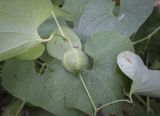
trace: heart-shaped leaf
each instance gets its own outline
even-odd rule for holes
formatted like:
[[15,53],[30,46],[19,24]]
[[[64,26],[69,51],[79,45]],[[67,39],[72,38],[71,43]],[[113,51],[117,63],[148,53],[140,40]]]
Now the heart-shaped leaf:
[[[121,78],[123,77],[116,69],[117,65],[116,64],[116,57],[119,52],[119,51],[123,51],[125,49],[130,49],[131,51],[132,47],[131,42],[126,38],[117,33],[105,31],[105,32],[98,33],[94,35],[93,36],[92,38],[88,40],[85,46],[85,49],[86,53],[94,59],[94,62],[92,70],[88,70],[83,74],[85,82],[90,92],[92,97],[95,102],[97,107],[106,103],[109,102],[123,98],[123,92],[122,90],[123,86],[121,82]],[[82,111],[86,112],[91,115],[92,115],[92,108],[90,104],[90,101],[84,96],[82,96],[82,92],[80,91],[85,91],[79,87],[78,86],[79,89],[74,92],[72,96],[73,97],[68,98],[67,102],[70,107],[75,107],[82,110]],[[114,104],[116,105],[113,105],[103,109],[104,114],[109,115],[109,112],[113,112],[116,114],[121,115],[120,106],[119,104]],[[83,84],[79,84],[80,87]],[[76,102],[71,102],[74,101]]]
[[11,5],[11,0],[1,0],[0,3],[0,42],[0,61],[4,60],[11,57],[15,56],[36,45],[46,40],[41,39],[38,34],[37,31],[37,27],[46,19],[47,19],[50,14],[51,14],[52,6],[49,0],[14,0]]
[[155,97],[160,97],[160,87],[159,85],[160,81],[159,74],[160,76],[160,71],[154,70],[149,70],[144,64],[141,58],[137,55],[131,52],[127,51],[120,53],[117,58],[117,61],[120,68],[122,72],[128,76],[133,81],[130,92],[133,93],[137,93],[141,95],[143,95]]
[[105,30],[112,30],[118,32],[119,32],[123,35],[125,35],[129,36],[137,30],[140,26],[147,18],[150,14],[154,6],[152,0],[142,0],[144,1],[136,0],[121,0],[121,7],[119,16],[117,17],[113,15],[114,2],[110,0],[92,0],[86,7],[82,15],[78,24],[77,31],[77,32],[83,36],[83,39],[85,39],[91,35],[92,35],[97,32]]
[[[60,61],[54,60],[47,62],[48,66],[46,72],[42,75],[38,75],[35,71],[33,62],[25,62],[12,60],[7,62],[4,68],[3,75],[3,87],[15,96],[25,101],[41,107],[53,113],[60,115],[64,114],[74,115],[79,115],[83,114],[74,110],[69,110],[65,108],[75,108],[80,110],[88,114],[93,115],[93,110],[92,106],[84,89],[80,80],[77,75],[74,75],[65,71]],[[116,61],[116,57],[119,52],[126,50],[131,50],[132,46],[131,42],[126,38],[117,33],[104,31],[93,36],[93,38],[88,41],[86,45],[85,50],[94,60],[94,66],[92,70],[86,71],[83,75],[88,88],[95,103],[97,107],[111,101],[116,100],[123,98],[123,87],[121,78],[124,77],[116,70],[117,66]],[[112,105],[103,110],[105,114],[109,114],[111,112],[121,115],[121,110],[118,103],[117,105]],[[63,99],[66,98],[66,101]]]
[[[33,105],[41,107],[52,113],[53,113],[59,116],[82,116],[82,113],[79,111],[73,109],[69,109],[66,107],[65,106],[65,101],[64,94],[68,92],[69,91],[65,91],[66,89],[65,85],[63,85],[63,84],[59,85],[55,78],[55,82],[52,84],[55,85],[55,83],[57,88],[53,88],[53,90],[56,90],[52,93],[51,93],[52,88],[48,89],[48,86],[52,83],[46,83],[45,79],[46,77],[46,79],[50,77],[54,78],[55,75],[54,70],[55,69],[60,69],[56,66],[61,66],[59,62],[55,61],[53,61],[51,62],[47,72],[45,75],[45,76],[37,74],[35,70],[34,62],[30,61],[21,61],[12,59],[7,62],[6,63],[4,67],[3,74],[3,80],[2,84],[4,88],[14,96],[17,97],[25,102],[27,102],[33,104]],[[62,72],[59,72],[60,75],[63,75],[63,77],[67,78],[66,74],[65,76],[65,71]],[[72,83],[72,85],[69,84],[67,85],[68,87],[74,85],[74,83]],[[59,93],[59,90],[58,92],[59,86],[61,91]],[[63,80],[64,84],[66,82],[66,80]],[[63,93],[63,97],[61,93]],[[59,77],[60,79],[62,78],[60,77]],[[72,79],[72,77],[69,78]],[[55,96],[52,95],[56,94],[55,95]],[[57,97],[57,98],[55,97],[56,95]]]
[[62,27],[62,30],[63,32],[67,38],[62,37],[60,31],[58,30],[57,29],[54,33],[53,31],[54,35],[52,39],[52,40],[47,43],[47,49],[50,55],[60,60],[62,60],[65,52],[68,50],[69,46],[68,38],[71,43],[73,45],[71,46],[78,49],[82,49],[81,42],[78,36],[72,31],[68,28],[64,27]]

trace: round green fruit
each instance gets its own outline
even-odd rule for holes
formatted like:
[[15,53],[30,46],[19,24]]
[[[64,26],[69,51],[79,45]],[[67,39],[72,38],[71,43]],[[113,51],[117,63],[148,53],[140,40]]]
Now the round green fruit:
[[87,67],[89,62],[87,55],[82,51],[78,49],[72,48],[70,49],[69,50],[65,52],[63,60],[63,64],[66,70],[73,73],[78,73],[78,74],[84,71],[84,69],[85,71]]

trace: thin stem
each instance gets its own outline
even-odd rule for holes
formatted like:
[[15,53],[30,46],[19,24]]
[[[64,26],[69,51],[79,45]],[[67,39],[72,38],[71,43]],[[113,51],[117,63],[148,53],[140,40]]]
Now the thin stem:
[[22,102],[22,103],[19,108],[15,115],[16,116],[18,116],[25,104],[25,102]]
[[53,34],[47,39],[43,39],[43,42],[47,42],[51,40],[53,38]]
[[131,103],[131,101],[126,99],[127,100],[123,99],[122,100],[118,100],[110,102],[98,108],[97,110],[99,110],[109,105],[120,102],[126,102]]
[[138,95],[136,93],[135,96],[142,104],[146,105],[145,101]]
[[147,96],[147,113],[149,113],[150,109],[150,98],[151,97]]
[[156,33],[160,30],[160,26],[151,33],[147,36],[142,39],[141,39],[137,41],[133,42],[133,44],[137,44],[142,42],[150,38]]
[[[66,40],[67,41],[70,39],[68,38],[58,34],[53,34],[53,36],[58,36],[62,38],[63,38],[64,42]],[[67,44],[67,47],[70,48],[70,45]],[[71,46],[71,48],[72,48],[72,47]]]
[[55,14],[53,10],[52,11],[52,15],[60,31],[61,35],[65,37],[65,34],[64,34],[60,25]]
[[46,66],[48,65],[45,63],[43,63],[42,66],[38,72],[38,74],[42,74],[45,67]]
[[151,37],[148,36],[144,37],[144,38],[134,42],[131,44],[137,44],[142,42],[150,38]]
[[96,116],[97,114],[97,108],[94,112],[94,115],[92,116]]
[[124,94],[128,97],[130,97],[130,94],[126,92],[124,88],[123,89]]
[[[145,101],[138,95],[135,94],[135,97],[138,98],[138,99],[142,104],[146,106],[147,105]],[[154,111],[150,106],[149,109],[153,114],[154,112]]]
[[64,33],[59,23],[53,10],[52,11],[52,15],[59,29],[62,36],[68,40],[70,48],[71,46],[72,48],[72,44],[70,40],[70,39],[67,38]]
[[94,111],[98,111],[97,110],[96,106],[92,98],[90,93],[89,92],[83,79],[81,74],[79,74],[80,79],[87,94],[92,105],[94,109]]
[[61,35],[57,34],[53,34],[53,36],[56,36],[64,38],[66,41],[67,39],[67,38]]
[[147,49],[151,39],[150,37],[145,45],[144,49],[143,54],[144,55]]
[[103,108],[109,105],[116,103],[122,102],[133,103],[132,96],[131,97],[132,93],[130,91],[129,100],[127,99],[125,99],[113,101],[103,105],[96,110],[98,111]]

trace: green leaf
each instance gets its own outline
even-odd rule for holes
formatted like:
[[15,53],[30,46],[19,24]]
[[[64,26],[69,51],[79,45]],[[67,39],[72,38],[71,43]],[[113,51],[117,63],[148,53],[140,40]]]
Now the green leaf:
[[34,47],[29,49],[21,54],[17,55],[16,58],[23,60],[34,60],[41,56],[43,53],[45,49],[45,46],[42,44],[41,44],[34,46]]
[[32,47],[43,42],[44,42],[44,40],[40,38],[37,32],[37,28],[43,21],[47,19],[50,14],[51,14],[52,6],[49,0],[23,0],[15,0],[11,5],[11,1],[9,0],[1,0],[0,3],[0,42],[0,61],[4,60],[11,57],[15,56]]
[[19,100],[15,101],[10,104],[8,104],[10,105],[6,107],[4,112],[2,116],[22,116],[22,113],[20,111],[23,107],[24,106],[24,102],[23,102]]
[[[45,39],[50,37],[51,35],[55,30],[57,26],[54,20],[52,15],[50,15],[49,18],[44,21],[38,28],[38,34],[39,34],[41,38]],[[56,17],[57,15],[58,22],[59,22],[61,26],[67,26],[65,21],[63,17],[68,15],[68,12],[54,5],[53,6],[52,10],[53,9],[54,10]]]
[[160,81],[159,74],[160,76],[160,71],[156,70],[149,70],[144,64],[141,58],[137,55],[131,52],[126,51],[121,53],[120,53],[117,58],[117,61],[120,68],[122,72],[128,76],[133,82],[131,88],[130,93],[136,93],[142,95],[154,97],[160,97],[160,87],[159,85]]
[[[49,18],[38,27],[38,32],[41,38],[45,39],[50,37],[57,28],[57,26],[53,18],[53,16],[50,16]],[[58,21],[59,22],[61,26],[67,26],[65,20],[61,17],[57,17]]]
[[121,0],[121,6],[120,13],[118,17],[115,17],[113,14],[114,2],[110,0],[92,0],[86,7],[82,15],[78,24],[77,31],[79,34],[83,36],[83,39],[85,39],[90,36],[97,32],[105,30],[110,30],[118,32],[122,34],[123,35],[129,36],[137,30],[140,26],[146,19],[150,14],[154,6],[153,3],[153,1],[149,0],[142,0],[144,1],[136,0]]
[[[56,87],[60,87],[60,91],[57,91],[58,88],[52,88],[48,89],[48,86],[52,83],[46,83],[45,79],[46,80],[48,78],[59,78],[55,76],[54,69],[57,69],[59,68],[56,66],[61,66],[59,62],[55,61],[52,61],[47,71],[46,72],[45,76],[36,73],[34,65],[34,62],[30,61],[23,61],[12,59],[7,61],[4,67],[3,74],[3,79],[2,84],[5,89],[14,96],[17,97],[25,102],[33,104],[33,105],[41,107],[50,112],[55,114],[59,116],[82,116],[82,114],[81,112],[74,109],[69,109],[66,107],[65,106],[65,99],[63,95],[58,96],[60,92],[61,93],[65,94],[66,91],[65,85],[60,84],[59,86],[57,81],[57,84],[55,79],[55,81]],[[62,74],[65,78],[67,77],[65,74],[66,72],[62,71],[62,73],[60,72],[57,74]],[[55,89],[55,90],[52,94],[50,90],[54,90]],[[57,95],[58,97],[53,96],[53,94]],[[73,86],[68,84],[67,86]],[[53,70],[53,68],[51,67],[55,66]],[[56,65],[54,64],[59,63]]]
[[55,115],[44,110],[40,108],[34,108],[36,107],[32,108],[29,108],[30,116],[55,116]]
[[[56,60],[53,60],[47,63],[48,67],[44,75],[38,75],[35,71],[33,62],[28,62],[11,60],[6,63],[3,72],[3,79],[2,84],[5,89],[15,96],[25,101],[41,107],[55,114],[62,116],[64,115],[69,116],[73,115],[74,116],[82,115],[82,113],[72,109],[72,110],[67,108],[75,108],[88,114],[93,115],[93,109],[80,80],[77,76],[67,72],[62,66],[60,61]],[[106,31],[101,33],[94,35],[94,37],[87,42],[86,47],[86,51],[90,56],[94,58],[95,63],[93,69],[88,71],[83,74],[85,81],[97,106],[97,108],[100,103],[102,105],[109,102],[123,98],[123,95],[121,79],[123,77],[121,73],[117,72],[116,57],[119,52],[132,49],[132,46],[129,40],[122,36],[118,34],[113,32],[108,32]],[[104,109],[105,114],[109,114],[111,112],[121,115],[121,113],[119,105],[113,105]]]
[[[62,60],[65,52],[68,50],[69,44],[68,40],[67,39],[62,37],[60,31],[58,30],[57,29],[54,33],[53,31],[54,35],[52,39],[52,40],[47,43],[47,49],[50,55],[60,60]],[[75,48],[82,49],[81,42],[78,36],[72,31],[68,28],[64,27],[62,27],[62,29],[65,35],[71,42],[73,47]]]
[[[92,36],[92,38],[88,40],[85,46],[85,49],[86,53],[94,59],[94,62],[92,70],[87,71],[83,74],[85,82],[90,92],[92,97],[95,102],[97,107],[99,106],[97,105],[103,105],[106,103],[116,100],[122,99],[123,97],[123,93],[122,89],[123,87],[121,78],[123,78],[123,76],[117,71],[116,58],[119,52],[127,49],[129,50],[133,50],[132,45],[130,41],[126,38],[117,33],[105,31],[105,32],[98,33]],[[82,110],[83,111],[88,113],[88,114],[92,115],[92,108],[89,99],[83,95],[82,97],[82,94],[83,88],[77,87],[78,90],[75,91],[69,99],[68,97],[68,105],[71,107],[75,107]],[[113,112],[119,116],[121,115],[120,107],[119,104],[114,104],[103,109],[104,114],[109,115],[110,112]],[[79,84],[80,87],[83,84]]]
[[81,0],[77,1],[73,0],[65,0],[64,2],[63,9],[64,9],[70,13],[67,17],[66,15],[66,19],[70,21],[74,22],[75,26],[77,26],[79,20],[81,15],[82,15],[83,12],[85,8],[90,1],[93,1],[91,0]]

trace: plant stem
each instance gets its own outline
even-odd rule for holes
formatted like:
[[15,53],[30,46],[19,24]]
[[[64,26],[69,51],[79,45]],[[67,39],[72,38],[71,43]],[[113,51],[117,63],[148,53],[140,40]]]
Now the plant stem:
[[55,21],[60,31],[61,35],[65,37],[65,34],[63,32],[61,27],[59,23],[53,10],[52,9],[52,14]]
[[25,102],[22,102],[22,103],[19,108],[15,115],[16,116],[18,116],[25,104]]
[[43,42],[47,42],[51,40],[53,36],[53,34],[47,39],[43,39]]
[[71,43],[70,39],[67,38],[64,33],[58,21],[54,12],[54,10],[52,10],[52,15],[57,25],[59,30],[60,30],[61,35],[68,40],[69,44],[69,48],[72,47],[72,43]]
[[124,102],[133,103],[131,101],[126,99],[121,99],[123,100],[119,100],[113,101],[103,105],[96,110],[99,110],[109,105],[120,102]]
[[96,116],[97,114],[97,110],[98,109],[94,110],[94,115],[92,116]]
[[160,30],[160,26],[151,33],[147,36],[137,41],[133,42],[133,44],[137,44],[149,39],[150,38],[156,33]]
[[[138,95],[135,94],[135,96],[142,104],[146,106],[147,105],[145,101]],[[154,112],[154,111],[150,106],[149,109],[153,114]]]
[[98,111],[103,108],[107,106],[115,103],[124,102],[133,103],[132,96],[131,98],[132,93],[130,93],[129,98],[129,100],[127,99],[118,100],[107,103],[98,108],[97,111]]
[[39,71],[38,74],[42,74],[45,67],[46,66],[48,65],[45,63],[43,63],[42,66]]
[[147,96],[147,113],[151,112],[150,111],[150,98],[151,97]]
[[[79,74],[80,79],[87,94],[92,105],[94,109],[94,111],[98,111],[97,110],[96,106],[91,96],[91,94],[90,94],[84,81],[81,74]],[[94,115],[96,114],[95,112]]]

